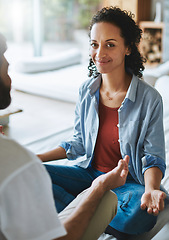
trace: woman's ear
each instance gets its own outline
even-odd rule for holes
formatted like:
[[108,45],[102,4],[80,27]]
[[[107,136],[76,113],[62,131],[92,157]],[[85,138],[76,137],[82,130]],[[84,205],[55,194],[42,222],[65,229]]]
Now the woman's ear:
[[129,46],[126,51],[126,56],[129,56],[131,53],[131,48]]
[[126,56],[129,56],[131,53],[131,47],[129,45],[126,50]]

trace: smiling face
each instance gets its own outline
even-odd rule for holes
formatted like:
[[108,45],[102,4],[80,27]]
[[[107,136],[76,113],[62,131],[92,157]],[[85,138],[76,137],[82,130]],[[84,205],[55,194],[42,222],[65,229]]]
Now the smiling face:
[[110,23],[104,22],[100,22],[94,24],[91,30],[91,35],[90,33],[91,38],[90,41],[91,47],[90,52],[92,59],[96,66],[99,73],[106,74],[112,73],[115,70],[124,71],[125,67],[125,55],[131,54],[127,46],[125,46],[125,41],[123,37],[122,39],[120,28]]

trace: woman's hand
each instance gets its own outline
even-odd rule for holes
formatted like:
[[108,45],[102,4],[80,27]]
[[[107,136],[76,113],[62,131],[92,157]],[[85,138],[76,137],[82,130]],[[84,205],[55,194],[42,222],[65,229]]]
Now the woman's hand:
[[160,190],[160,186],[162,177],[162,173],[160,169],[157,167],[152,167],[148,169],[147,169],[144,174],[145,186],[145,192],[142,196],[141,201],[141,209],[145,210],[146,208],[148,213],[157,216],[161,210],[162,211],[164,208],[164,201],[166,197],[166,194],[162,191]]
[[92,184],[92,187],[101,186],[102,184],[104,191],[107,190],[113,189],[121,186],[125,184],[128,173],[128,169],[129,157],[127,154],[124,158],[124,159],[119,160],[118,165],[117,167],[116,167],[112,170],[105,174],[101,175],[94,180]]
[[163,210],[164,208],[164,201],[166,197],[166,195],[163,191],[159,190],[152,190],[148,192],[146,192],[142,195],[141,202],[141,209],[143,210],[147,209],[147,212],[156,216],[160,213],[159,212]]

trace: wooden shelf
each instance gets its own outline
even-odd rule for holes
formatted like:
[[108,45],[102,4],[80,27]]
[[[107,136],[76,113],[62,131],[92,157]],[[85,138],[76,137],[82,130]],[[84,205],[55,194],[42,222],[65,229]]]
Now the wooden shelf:
[[139,24],[142,29],[144,30],[146,28],[159,29],[163,29],[164,25],[164,23],[163,22],[157,23],[153,21],[141,21]]
[[124,10],[130,11],[135,14],[135,18],[134,18],[136,22],[145,21],[149,21],[150,19],[151,1],[152,0],[103,0],[103,7],[110,6],[116,6]]
[[163,44],[163,33],[164,23],[162,22],[158,23],[151,21],[143,21],[139,23],[140,27],[143,31],[143,35],[142,40],[140,44],[140,51],[143,56],[147,59],[147,65],[156,64],[158,64],[162,62]]

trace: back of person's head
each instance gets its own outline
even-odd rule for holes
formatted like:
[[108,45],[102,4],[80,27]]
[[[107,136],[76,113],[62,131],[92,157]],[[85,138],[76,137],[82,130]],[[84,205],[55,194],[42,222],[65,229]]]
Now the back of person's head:
[[1,66],[2,57],[7,49],[7,46],[5,37],[0,33],[0,64]]
[[[128,69],[138,77],[142,77],[142,72],[144,69],[143,62],[144,64],[145,60],[141,55],[138,49],[138,46],[140,42],[142,31],[133,19],[135,15],[131,13],[116,7],[106,7],[104,8],[103,8],[94,15],[91,21],[89,36],[90,38],[90,33],[92,28],[94,24],[98,23],[103,22],[109,23],[115,25],[120,28],[121,34],[125,42],[125,45],[130,48],[131,54],[127,56],[126,54],[125,61],[125,66],[126,70]],[[91,68],[89,67],[90,72],[91,70],[91,75],[95,74],[96,69],[94,69],[94,63],[91,62]],[[93,72],[92,73],[91,69],[92,68],[93,68]],[[92,61],[91,58],[90,61]]]
[[[6,109],[4,108],[8,107],[11,102],[10,90],[11,88],[11,81],[7,71],[8,71],[8,67],[6,63],[7,62],[5,57],[4,56],[5,51],[7,50],[7,46],[5,37],[0,33],[0,109]],[[1,65],[4,64],[5,62],[5,65]]]

